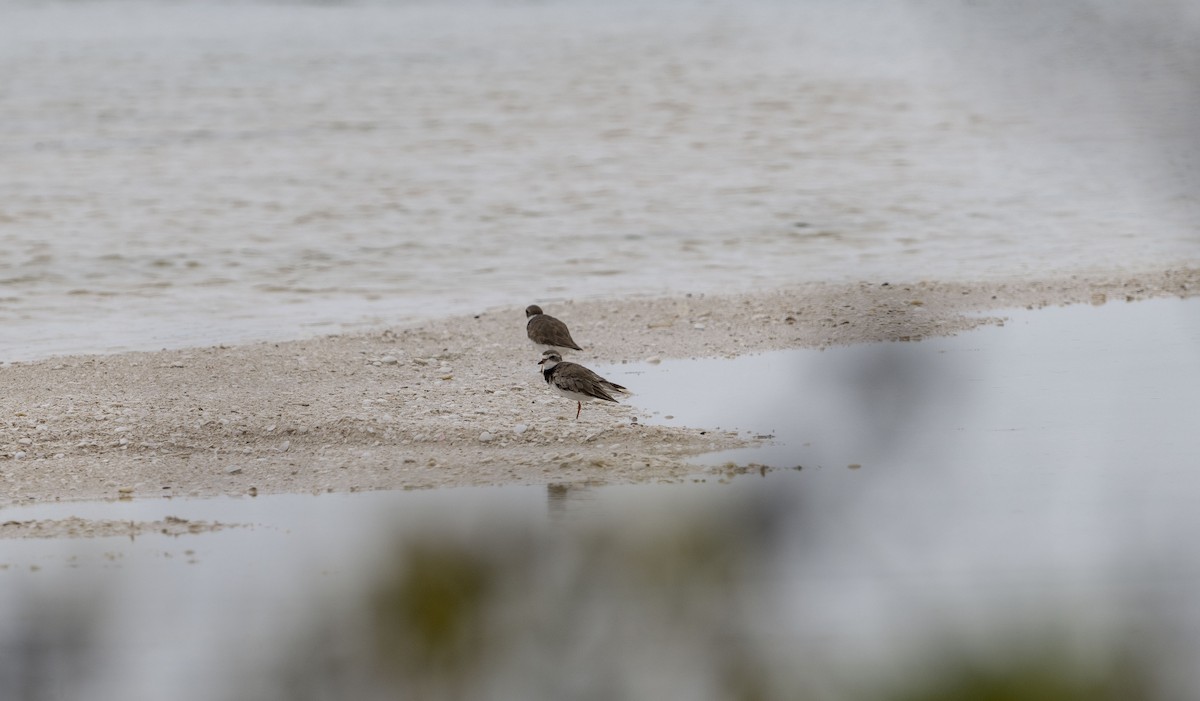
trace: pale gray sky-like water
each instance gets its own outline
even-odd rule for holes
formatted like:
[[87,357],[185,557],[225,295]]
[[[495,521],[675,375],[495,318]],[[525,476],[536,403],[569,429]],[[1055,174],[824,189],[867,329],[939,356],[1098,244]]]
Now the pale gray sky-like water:
[[[358,628],[368,586],[408,541],[505,555],[500,559],[518,594],[499,610],[520,612],[514,640],[492,644],[504,664],[488,669],[481,682],[492,698],[556,698],[538,680],[583,684],[606,669],[639,690],[659,678],[717,694],[701,672],[725,656],[706,657],[703,640],[730,635],[704,616],[687,617],[644,638],[619,638],[635,596],[597,571],[583,570],[594,587],[572,579],[603,548],[600,533],[645,545],[678,528],[720,527],[737,551],[753,553],[715,594],[690,581],[668,598],[676,604],[700,595],[704,611],[730,610],[738,593],[754,604],[737,614],[740,647],[761,656],[767,673],[787,670],[807,679],[860,679],[895,668],[946,670],[946,656],[929,651],[941,635],[979,649],[1019,630],[1035,641],[1055,630],[1069,636],[1072,655],[1095,654],[1111,644],[1133,645],[1165,698],[1194,698],[1200,622],[1195,596],[1200,553],[1195,544],[1200,417],[1194,410],[1194,389],[1200,382],[1200,300],[1163,300],[1014,312],[1006,326],[979,328],[954,338],[785,352],[730,359],[615,365],[602,370],[639,390],[630,401],[653,421],[772,433],[776,440],[764,449],[712,456],[705,463],[757,461],[785,468],[761,477],[755,470],[724,485],[720,471],[673,485],[515,487],[202,499],[173,498],[3,506],[0,521],[75,518],[129,522],[176,518],[232,525],[215,533],[81,539],[0,539],[0,647],[41,663],[12,676],[37,688],[86,689],[91,699],[288,697],[288,663],[313,685],[345,690],[356,672],[327,674],[321,663],[338,659],[346,632],[369,640],[370,627]],[[744,531],[757,517],[779,520],[773,529]],[[980,659],[1002,666],[1005,656],[994,652]],[[677,653],[662,661],[654,652],[666,646]],[[659,553],[665,563],[680,556],[669,549]],[[79,631],[63,625],[73,611]],[[564,625],[561,641],[547,633]]]
[[0,359],[306,336],[537,299],[768,288],[803,281],[1023,276],[1092,269],[1138,270],[1200,261],[1192,116],[1197,99],[1196,15],[1183,3],[1159,2],[1135,13],[1109,2],[1069,3],[1059,9],[994,3],[664,2],[648,3],[6,3],[0,6],[0,310]]

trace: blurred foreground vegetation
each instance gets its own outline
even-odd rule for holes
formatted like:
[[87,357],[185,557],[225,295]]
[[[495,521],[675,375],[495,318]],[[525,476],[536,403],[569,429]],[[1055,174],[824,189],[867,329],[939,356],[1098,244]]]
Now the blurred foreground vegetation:
[[[506,521],[468,532],[434,528],[397,535],[363,590],[311,602],[309,619],[286,622],[298,633],[277,649],[229,660],[227,685],[215,685],[211,698],[304,701],[398,699],[562,700],[683,699],[690,701],[760,701],[791,699],[848,699],[852,701],[1096,701],[1164,698],[1155,689],[1152,661],[1115,638],[1081,640],[1070,634],[1074,621],[1049,617],[1037,630],[1007,629],[984,634],[947,630],[938,642],[918,633],[890,661],[847,660],[780,610],[789,597],[788,580],[781,573],[782,536],[796,531],[783,526],[793,508],[761,495],[719,508],[651,511],[623,521],[584,519],[538,527]],[[34,601],[22,625],[0,631],[0,699],[87,699],[90,676],[104,674],[91,653],[105,644],[100,617],[81,600],[69,607]]]
[[1156,698],[1147,661],[1110,639],[1079,641],[1066,633],[1073,621],[1047,621],[1036,630],[1007,630],[966,645],[949,630],[943,642],[911,641],[924,662],[893,671],[819,661],[802,630],[779,630],[776,586],[786,586],[777,569],[783,506],[768,499],[754,499],[727,509],[663,513],[618,524],[610,522],[553,530],[501,527],[482,534],[428,534],[398,538],[391,558],[361,600],[360,616],[315,622],[318,634],[301,643],[286,656],[273,683],[279,699],[639,699],[762,701],[777,699],[860,699],[864,701],[1094,701]]

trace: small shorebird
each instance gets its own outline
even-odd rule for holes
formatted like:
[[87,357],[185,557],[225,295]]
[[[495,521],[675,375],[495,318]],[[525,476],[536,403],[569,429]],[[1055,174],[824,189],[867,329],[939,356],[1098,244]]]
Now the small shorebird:
[[538,364],[542,366],[542,373],[548,385],[559,394],[577,402],[577,421],[580,414],[583,401],[600,400],[614,402],[618,401],[612,394],[629,394],[628,390],[623,386],[610,382],[584,366],[575,363],[563,361],[560,354],[554,350],[546,350]]
[[543,313],[542,309],[536,305],[530,305],[525,311],[527,318],[527,335],[531,341],[538,345],[547,347],[562,352],[569,349],[582,350],[573,340],[567,327],[562,321]]

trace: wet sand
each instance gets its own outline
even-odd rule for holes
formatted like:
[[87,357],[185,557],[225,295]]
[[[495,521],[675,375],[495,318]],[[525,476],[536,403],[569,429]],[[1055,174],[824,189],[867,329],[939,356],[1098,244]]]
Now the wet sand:
[[98,538],[120,536],[132,538],[152,533],[176,537],[217,531],[232,527],[243,527],[237,524],[225,524],[218,522],[195,521],[169,516],[159,520],[149,521],[94,520],[75,517],[60,519],[12,520],[0,522],[0,539]]
[[549,392],[535,370],[539,352],[524,338],[523,306],[536,301],[567,323],[584,350],[568,358],[594,367],[653,358],[733,356],[758,351],[880,341],[914,341],[1002,321],[998,310],[1078,303],[1114,303],[1164,296],[1193,296],[1200,287],[1200,268],[1072,276],[1046,279],[957,283],[882,281],[853,284],[812,284],[768,292],[725,296],[703,295],[550,303],[545,300],[515,300],[511,306],[414,326],[300,341],[100,356],[63,357],[0,367],[5,394],[0,399],[0,488],[9,503],[163,496],[200,496],[566,482],[599,484],[681,480],[698,471],[686,460],[701,453],[744,445],[735,433],[642,424],[634,407],[588,404],[575,422],[575,404]]

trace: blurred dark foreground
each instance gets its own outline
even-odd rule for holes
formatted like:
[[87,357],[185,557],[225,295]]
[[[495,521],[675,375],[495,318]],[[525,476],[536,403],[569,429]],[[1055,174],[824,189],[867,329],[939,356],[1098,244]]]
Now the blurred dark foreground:
[[[240,699],[700,699],[754,701],[771,699],[954,700],[1161,699],[1147,621],[1101,632],[1072,612],[1047,610],[1032,619],[1027,611],[999,617],[990,628],[945,621],[878,658],[846,659],[836,639],[814,639],[788,611],[788,599],[797,593],[783,573],[805,569],[793,535],[807,527],[804,504],[768,488],[723,492],[739,495],[683,510],[665,505],[621,518],[555,518],[555,509],[571,509],[573,486],[552,485],[549,492],[551,528],[534,528],[516,520],[490,520],[484,529],[429,528],[396,536],[361,590],[312,600],[296,618],[278,624],[296,633],[252,659],[230,657],[225,677],[181,696]],[[114,685],[102,653],[119,627],[104,618],[105,601],[82,580],[57,591],[30,592],[20,624],[0,631],[0,699],[89,699],[93,684]]]

